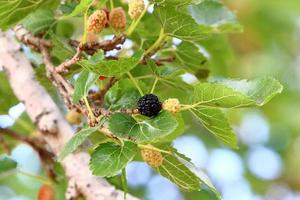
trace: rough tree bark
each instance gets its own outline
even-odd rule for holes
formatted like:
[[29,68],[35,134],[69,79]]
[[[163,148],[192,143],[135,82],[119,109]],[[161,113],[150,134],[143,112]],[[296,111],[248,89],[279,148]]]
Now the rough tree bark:
[[[34,71],[29,61],[21,50],[21,46],[15,39],[13,32],[9,31],[5,33],[0,33],[0,42],[1,46],[0,51],[0,66],[3,66],[9,80],[11,86],[17,98],[25,104],[26,110],[31,119],[42,133],[45,140],[55,155],[58,155],[64,145],[72,136],[74,132],[70,125],[67,122],[55,103],[47,93],[43,87],[39,84],[35,77]],[[62,163],[66,174],[69,180],[69,186],[66,195],[66,199],[73,199],[80,194],[88,200],[106,200],[123,199],[123,192],[117,190],[105,180],[101,178],[93,176],[90,171],[88,165],[90,157],[88,153],[82,152],[72,154],[65,159]],[[137,199],[131,196],[128,196],[127,199]]]

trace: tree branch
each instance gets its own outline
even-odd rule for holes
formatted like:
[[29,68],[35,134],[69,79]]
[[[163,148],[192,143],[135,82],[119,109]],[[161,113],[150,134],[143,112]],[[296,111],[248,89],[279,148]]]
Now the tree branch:
[[[24,103],[28,114],[41,132],[45,140],[50,147],[53,153],[57,156],[69,139],[73,136],[74,132],[72,128],[67,122],[55,103],[46,92],[44,88],[39,84],[35,77],[35,74],[30,63],[24,54],[20,50],[20,46],[15,40],[12,32],[8,32],[4,33],[0,33],[0,41],[1,45],[0,52],[0,65],[3,66],[9,80],[11,86],[17,98]],[[70,186],[75,186],[75,197],[69,193],[65,194],[67,199],[72,199],[76,198],[76,195],[80,194],[89,200],[123,199],[123,192],[117,190],[105,180],[101,178],[93,176],[90,171],[88,165],[90,158],[89,154],[84,152],[70,154],[62,163],[61,163],[70,182]],[[54,71],[51,71],[53,66],[46,62],[50,61],[44,51],[45,60],[48,70],[55,73],[54,74],[52,78],[59,80],[55,80],[55,84],[63,84],[59,87],[67,86],[60,82],[59,77]],[[68,87],[66,87],[66,92],[70,92]],[[128,196],[128,199],[134,199],[136,198]],[[47,45],[42,44],[43,47],[47,48]],[[70,191],[71,187],[67,190]]]

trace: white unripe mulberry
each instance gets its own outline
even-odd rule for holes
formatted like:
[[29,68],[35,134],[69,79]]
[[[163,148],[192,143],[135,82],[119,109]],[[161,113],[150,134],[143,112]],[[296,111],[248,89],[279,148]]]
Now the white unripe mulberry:
[[145,8],[145,5],[143,0],[130,0],[128,6],[129,4],[129,8],[128,13],[131,18],[136,20],[136,18],[137,20]]
[[150,149],[146,148],[141,149],[141,154],[144,161],[149,165],[154,168],[156,168],[162,165],[163,161],[163,157],[161,153],[161,152],[154,150],[152,145],[147,145],[149,148]]
[[178,99],[174,98],[170,98],[166,100],[163,103],[162,107],[163,109],[173,113],[176,113],[180,111],[180,103]]
[[107,15],[105,11],[103,10],[98,10],[93,13],[93,14],[89,16],[88,21],[88,31],[94,33],[99,33],[105,28],[107,23],[108,23]]
[[125,12],[122,7],[119,7],[112,9],[109,15],[109,22],[112,27],[116,30],[121,30],[125,29],[126,25],[126,16]]

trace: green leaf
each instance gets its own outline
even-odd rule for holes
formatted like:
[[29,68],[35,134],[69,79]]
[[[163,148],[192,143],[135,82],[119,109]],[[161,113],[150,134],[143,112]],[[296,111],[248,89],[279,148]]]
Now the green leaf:
[[176,63],[179,63],[181,67],[182,67],[187,71],[192,73],[196,73],[199,69],[203,68],[203,63],[207,60],[203,54],[199,52],[199,48],[193,44],[188,42],[182,42],[177,48],[175,52],[176,56]]
[[277,94],[281,93],[283,88],[281,84],[276,80],[272,78],[262,78],[251,81],[243,80],[223,80],[213,83],[199,83],[195,86],[194,90],[194,94],[193,105],[198,106],[208,106],[215,107],[232,108],[252,106],[261,106],[265,104]]
[[202,25],[210,29],[210,31],[215,32],[238,32],[242,31],[242,27],[237,20],[236,17],[233,12],[232,12],[227,8],[220,2],[215,0],[205,0],[198,4],[193,4],[189,6],[189,11],[192,16],[198,24]]
[[190,4],[191,2],[192,4],[192,0],[153,0],[150,2],[155,3],[160,6],[172,6],[179,7]]
[[16,162],[10,158],[4,155],[0,156],[0,174],[11,170],[16,169],[17,166],[17,162]]
[[0,114],[7,114],[9,109],[13,106],[17,104],[18,102],[18,101],[13,93],[13,92],[7,79],[6,78],[5,74],[2,72],[0,72],[0,109]]
[[0,3],[0,17],[1,19],[0,24],[0,28],[2,29],[6,29],[15,24],[37,9],[43,6],[47,6],[51,8],[54,6],[52,5],[57,5],[58,1],[54,0],[34,0],[36,1],[30,0],[1,0]]
[[93,174],[97,176],[105,177],[109,177],[117,175],[119,171],[126,167],[127,163],[131,161],[134,157],[138,151],[137,145],[131,142],[127,141],[125,141],[122,145],[116,144],[111,142],[102,144],[99,145],[92,154],[91,157],[90,164],[90,168]]
[[92,4],[93,2],[93,0],[81,0],[80,2],[75,8],[68,16],[72,16],[73,17],[75,16],[80,15],[86,12]]
[[140,94],[131,80],[127,79],[123,79],[114,84],[114,86],[106,93],[105,98],[105,107],[109,109],[114,110],[132,108],[136,107],[136,104],[139,98],[140,98]]
[[193,108],[190,110],[193,114],[202,124],[202,125],[215,135],[215,137],[221,141],[225,144],[233,148],[237,148],[237,138],[232,129],[226,117],[222,111],[220,109],[216,108],[212,108],[196,107],[198,108]]
[[185,129],[185,123],[181,113],[176,113],[175,117],[178,124],[177,128],[171,133],[167,135],[159,140],[160,143],[168,142],[172,142],[174,140],[182,134],[184,133]]
[[74,87],[74,93],[72,97],[72,99],[74,103],[78,103],[81,98],[87,95],[88,92],[91,86],[94,84],[98,77],[97,75],[86,70],[83,70],[80,74],[78,78],[75,82]]
[[60,153],[58,157],[58,160],[61,161],[67,156],[76,150],[86,139],[88,137],[93,133],[95,132],[103,125],[104,121],[103,119],[97,126],[93,127],[88,127],[83,129],[78,132],[69,140]]
[[55,34],[52,32],[50,32],[51,40],[51,41],[53,45],[52,52],[51,50],[51,55],[58,58],[61,62],[65,61],[67,59],[71,58],[75,53],[75,51],[63,40]]
[[106,76],[110,77],[113,76],[121,75],[131,70],[140,62],[142,55],[143,55],[141,51],[136,52],[132,57],[128,58],[121,58],[118,60],[103,60],[96,62],[91,59],[89,60],[82,60],[78,63],[85,69],[95,73],[99,75]]
[[46,9],[40,9],[30,14],[22,21],[22,23],[27,30],[34,34],[47,30],[54,24],[55,20],[53,11]]
[[178,126],[178,124],[175,117],[169,113],[164,111],[159,113],[156,117],[138,121],[134,118],[126,114],[122,113],[117,113],[113,114],[109,120],[109,128],[117,137],[129,139],[134,141],[138,143],[151,142],[159,141],[159,139],[164,137],[172,133]]
[[206,37],[207,35],[205,29],[201,28],[195,21],[191,16],[183,12],[177,10],[173,7],[169,7],[155,6],[154,15],[157,17],[161,24],[165,34],[169,36],[175,37],[185,41],[198,41]]
[[189,169],[193,173],[201,180],[201,184],[209,188],[216,196],[219,200],[222,200],[222,198],[220,194],[217,190],[208,176],[204,171],[198,168],[192,163],[191,164],[191,159],[186,157],[185,155],[181,154],[175,149],[174,150],[176,155],[175,155],[177,159]]
[[165,177],[174,183],[181,189],[185,191],[190,191],[199,190],[201,189],[200,182],[201,180],[188,168],[178,160],[178,158],[173,155],[166,154],[161,165],[155,169],[159,174]]

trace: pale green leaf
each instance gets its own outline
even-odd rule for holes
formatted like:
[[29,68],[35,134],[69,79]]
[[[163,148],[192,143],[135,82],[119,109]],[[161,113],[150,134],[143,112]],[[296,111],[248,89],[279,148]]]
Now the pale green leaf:
[[153,14],[157,17],[160,22],[165,34],[169,36],[175,37],[185,41],[198,41],[206,37],[207,36],[206,31],[199,26],[191,16],[183,12],[177,10],[173,7],[169,7],[155,6],[155,9]]
[[160,6],[172,6],[179,7],[190,4],[191,2],[192,4],[192,0],[151,0],[151,2],[156,4]]
[[79,63],[82,67],[86,69],[99,75],[106,76],[111,77],[109,76],[114,76],[121,75],[133,69],[140,61],[142,56],[142,53],[143,52],[139,51],[131,57],[129,58],[121,58],[118,60],[103,60],[96,62],[92,60],[81,60]]
[[88,92],[91,86],[94,84],[98,77],[97,75],[86,70],[83,70],[79,75],[78,79],[75,81],[74,88],[74,93],[72,97],[73,102],[75,103],[79,102],[80,99],[88,94]]
[[91,155],[90,166],[90,168],[93,174],[97,176],[105,177],[109,177],[117,175],[119,171],[126,167],[127,163],[131,161],[134,157],[138,151],[137,145],[131,142],[127,141],[126,141],[122,144],[118,144],[110,142],[108,143],[100,144]]
[[196,4],[193,4],[189,6],[189,11],[190,13],[197,23],[210,29],[212,29],[209,31],[216,32],[238,32],[242,30],[242,27],[237,20],[235,14],[232,12],[227,8],[220,2],[215,0],[205,0],[200,3]]
[[39,8],[43,6],[48,6],[46,7],[52,8],[54,4],[56,6],[58,1],[54,0],[35,0],[37,1],[29,0],[3,0],[1,1],[0,2],[0,28],[2,29],[6,29],[15,24],[21,20],[29,14]]
[[122,113],[117,113],[113,114],[109,120],[109,128],[117,137],[129,139],[134,141],[138,143],[159,141],[159,139],[164,137],[172,133],[178,126],[178,124],[175,117],[170,114],[170,113],[163,111],[155,117],[144,120],[137,121],[136,119],[126,114]]
[[237,138],[232,129],[226,117],[223,112],[219,109],[218,108],[214,108],[196,107],[197,108],[193,108],[190,110],[194,115],[202,124],[202,125],[215,135],[215,137],[221,141],[225,144],[233,148],[237,148]]
[[251,81],[243,80],[223,80],[213,83],[199,83],[195,86],[194,90],[193,103],[191,103],[195,106],[208,106],[215,107],[232,108],[252,106],[261,106],[265,104],[277,94],[281,93],[283,88],[281,84],[276,80],[272,78],[262,78]]
[[190,170],[184,164],[179,161],[177,157],[173,155],[165,154],[164,157],[163,161],[161,165],[155,169],[159,174],[165,177],[171,181],[175,184],[181,189],[187,191],[189,191],[200,190],[201,188],[200,184],[201,180]]
[[89,8],[93,2],[93,0],[81,0],[80,2],[75,8],[68,16],[75,16],[80,15],[86,12]]

